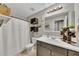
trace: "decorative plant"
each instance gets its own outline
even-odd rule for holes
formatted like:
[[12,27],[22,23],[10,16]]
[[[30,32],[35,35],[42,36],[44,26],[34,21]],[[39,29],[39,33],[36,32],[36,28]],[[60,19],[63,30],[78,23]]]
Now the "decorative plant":
[[63,31],[63,27],[64,28],[63,26],[60,30],[61,31]]
[[74,25],[73,23],[68,26],[68,27],[72,29],[75,28],[75,23]]

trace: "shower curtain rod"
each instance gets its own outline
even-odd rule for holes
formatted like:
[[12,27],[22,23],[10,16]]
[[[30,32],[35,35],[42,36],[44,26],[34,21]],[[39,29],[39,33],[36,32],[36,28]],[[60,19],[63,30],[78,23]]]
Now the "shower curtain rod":
[[30,22],[28,21],[20,18],[13,16],[9,16],[11,17],[19,19],[25,21]]
[[1,14],[0,15],[3,16],[13,18],[19,19],[24,21],[31,22],[26,20],[25,20],[18,17],[12,16],[8,16]]

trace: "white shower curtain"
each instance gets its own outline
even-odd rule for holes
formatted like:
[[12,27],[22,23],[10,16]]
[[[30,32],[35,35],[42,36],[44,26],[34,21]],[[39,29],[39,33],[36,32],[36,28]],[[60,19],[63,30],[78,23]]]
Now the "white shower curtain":
[[13,18],[11,18],[9,22],[7,24],[3,24],[0,29],[0,49],[1,47],[0,51],[0,55],[7,55],[5,56],[15,55],[23,50],[26,46],[27,45],[30,43],[30,39],[29,30],[29,23],[25,21]]
[[0,27],[0,56],[3,56],[4,55],[3,44],[3,40],[2,31],[2,27]]

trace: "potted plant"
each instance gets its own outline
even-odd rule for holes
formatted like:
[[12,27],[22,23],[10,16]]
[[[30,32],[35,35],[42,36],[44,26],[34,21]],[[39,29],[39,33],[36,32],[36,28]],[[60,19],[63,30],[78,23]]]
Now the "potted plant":
[[73,24],[71,24],[68,26],[70,30],[71,31],[75,31],[75,24],[71,23]]

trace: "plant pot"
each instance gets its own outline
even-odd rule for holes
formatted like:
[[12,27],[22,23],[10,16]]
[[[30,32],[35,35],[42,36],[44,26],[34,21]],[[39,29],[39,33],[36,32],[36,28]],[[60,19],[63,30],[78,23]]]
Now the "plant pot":
[[75,28],[70,28],[71,33],[72,32],[75,32]]

